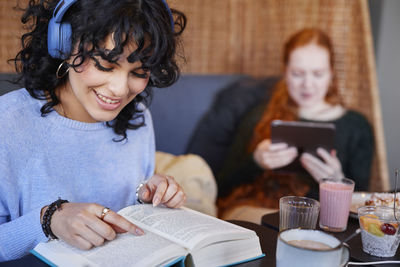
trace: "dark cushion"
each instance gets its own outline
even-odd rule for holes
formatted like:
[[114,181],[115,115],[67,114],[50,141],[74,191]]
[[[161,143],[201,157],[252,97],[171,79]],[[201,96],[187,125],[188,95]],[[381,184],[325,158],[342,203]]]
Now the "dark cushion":
[[2,95],[13,90],[23,87],[22,85],[12,83],[13,80],[17,78],[17,75],[12,73],[0,73],[0,95]]
[[254,107],[263,101],[268,101],[273,87],[279,78],[274,77],[259,79],[248,77],[243,77],[236,82],[226,86],[216,96],[210,108],[200,121],[197,126],[185,152],[186,153],[191,153],[200,155],[206,160],[215,174],[219,171],[225,159],[227,152],[231,145],[237,129],[242,117]]
[[217,93],[231,84],[246,77],[243,75],[182,75],[178,81],[170,87],[166,88],[154,88],[154,97],[150,107],[153,118],[156,140],[156,146],[157,150],[167,152],[176,155],[184,154],[187,150],[187,146],[192,136],[199,121],[210,108]]

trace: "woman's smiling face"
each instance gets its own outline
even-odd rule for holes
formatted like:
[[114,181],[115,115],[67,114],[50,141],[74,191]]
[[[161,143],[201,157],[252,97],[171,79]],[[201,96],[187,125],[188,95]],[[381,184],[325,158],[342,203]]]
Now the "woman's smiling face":
[[[75,70],[71,67],[69,71],[69,76],[65,88],[61,88],[59,92],[59,96],[61,103],[61,114],[71,119],[84,122],[97,122],[110,121],[116,118],[123,108],[145,89],[149,80],[150,73],[141,69],[142,63],[140,62],[129,63],[126,58],[136,49],[136,45],[133,41],[131,44],[125,47],[123,52],[116,63],[111,63],[105,60],[100,57],[96,57],[100,67],[91,59],[86,61]],[[106,40],[104,49],[112,50],[114,46],[111,36],[110,35]]]
[[330,64],[330,58],[328,50],[316,44],[312,43],[295,49],[290,55],[288,64],[286,68],[285,77],[287,83],[289,94],[296,103],[300,109],[304,109],[315,108],[325,103],[325,97],[328,91],[332,78],[332,72]]

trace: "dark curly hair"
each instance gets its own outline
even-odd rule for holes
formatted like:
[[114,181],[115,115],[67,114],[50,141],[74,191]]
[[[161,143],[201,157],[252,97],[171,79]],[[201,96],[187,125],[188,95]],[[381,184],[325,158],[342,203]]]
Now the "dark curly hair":
[[[178,78],[180,72],[175,60],[176,51],[180,43],[179,37],[186,25],[186,17],[182,12],[172,9],[174,27],[172,27],[170,15],[163,0],[79,0],[72,5],[63,16],[63,21],[71,23],[72,33],[72,47],[77,47],[77,53],[65,55],[65,59],[75,55],[75,58],[70,66],[75,69],[89,58],[96,61],[95,57],[100,57],[112,63],[116,62],[123,51],[124,47],[133,41],[137,44],[137,49],[126,58],[131,64],[140,60],[142,69],[150,72],[149,82],[145,90],[121,110],[117,117],[106,125],[113,128],[114,132],[122,137],[118,142],[127,138],[126,129],[136,129],[145,125],[144,117],[138,104],[143,103],[147,106],[151,103],[152,87],[167,87],[173,84]],[[17,82],[22,83],[31,96],[37,99],[48,99],[47,103],[42,106],[41,111],[42,117],[53,111],[53,107],[61,102],[56,95],[55,89],[67,81],[67,77],[58,79],[55,74],[63,60],[52,58],[49,54],[47,48],[47,31],[49,21],[59,0],[30,0],[27,8],[23,9],[24,13],[21,19],[22,23],[26,25],[28,32],[22,35],[22,48],[13,60],[19,77]],[[112,51],[107,51],[101,46],[111,33],[115,46]]]

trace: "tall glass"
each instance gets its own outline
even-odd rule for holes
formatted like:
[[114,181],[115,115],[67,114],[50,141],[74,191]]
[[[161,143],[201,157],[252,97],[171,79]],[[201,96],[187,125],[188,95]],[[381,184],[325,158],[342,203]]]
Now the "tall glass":
[[280,198],[279,205],[279,213],[280,217],[279,224],[279,230],[282,231],[286,229],[298,228],[311,229],[315,229],[319,214],[320,204],[317,200],[305,197],[289,196],[284,197]]
[[346,230],[352,198],[352,194],[354,190],[354,181],[346,178],[339,179],[329,178],[323,178],[319,185],[319,189],[320,203],[321,207],[319,224],[320,228],[326,231],[335,232],[341,232]]

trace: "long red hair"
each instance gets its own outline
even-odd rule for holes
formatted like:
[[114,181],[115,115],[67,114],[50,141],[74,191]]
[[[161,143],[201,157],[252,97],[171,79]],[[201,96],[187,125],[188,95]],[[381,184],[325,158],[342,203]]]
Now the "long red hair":
[[[298,109],[296,103],[290,98],[286,82],[283,77],[274,87],[274,91],[268,104],[260,120],[256,126],[249,147],[250,152],[254,151],[256,147],[262,140],[270,138],[270,126],[272,121],[276,119],[289,121],[298,120]],[[315,44],[327,50],[329,54],[331,70],[334,72],[334,53],[332,44],[330,39],[323,31],[316,29],[304,29],[291,36],[284,46],[283,57],[284,69],[288,65],[291,53],[296,49],[311,44]],[[335,76],[334,74],[331,83],[325,98],[327,102],[333,105],[342,104],[342,102],[339,96]]]

